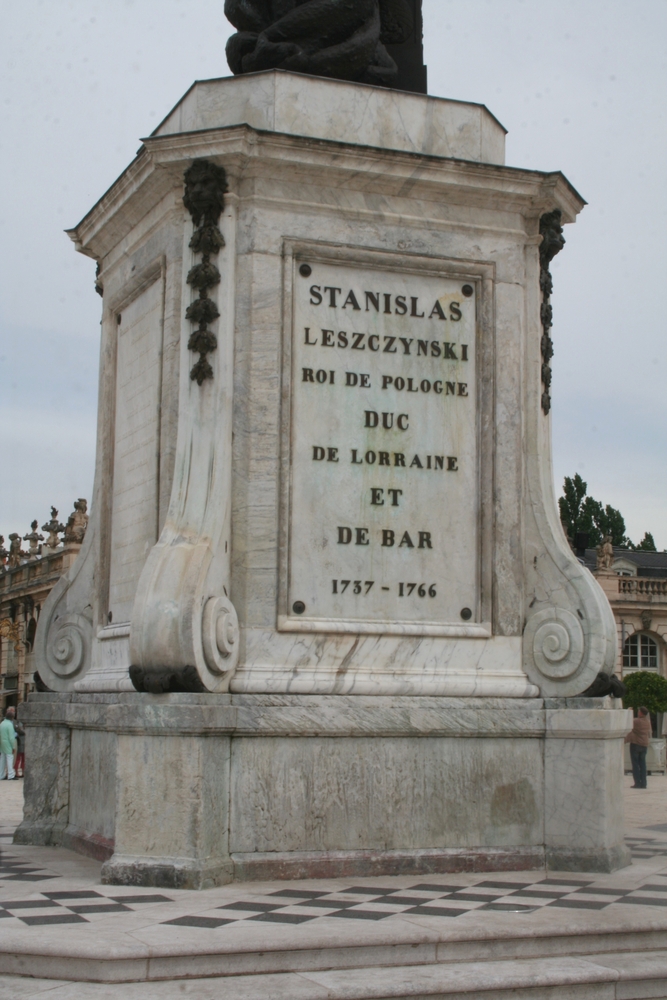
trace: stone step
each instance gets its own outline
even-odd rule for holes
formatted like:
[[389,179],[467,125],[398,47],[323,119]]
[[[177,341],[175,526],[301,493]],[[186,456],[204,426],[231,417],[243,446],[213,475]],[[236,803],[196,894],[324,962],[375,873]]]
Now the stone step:
[[565,954],[559,957],[543,959],[414,965],[260,975],[220,977],[134,983],[129,994],[127,983],[57,982],[50,980],[33,980],[29,987],[24,978],[0,976],[0,995],[33,998],[52,996],[72,1000],[125,1000],[130,994],[134,1000],[174,1000],[189,996],[204,1000],[305,1000],[415,1000],[419,998],[450,1000],[616,1000],[665,1000],[667,996],[667,950],[616,954],[603,953],[574,958]]
[[[641,979],[642,961],[667,977],[667,923],[663,914],[647,916],[632,906],[632,912],[612,918],[594,913],[573,913],[566,926],[550,921],[542,927],[525,923],[522,929],[499,924],[456,929],[450,923],[437,929],[400,925],[329,928],[298,942],[291,929],[283,928],[276,934],[269,929],[253,942],[247,935],[223,942],[213,931],[178,928],[178,937],[164,934],[165,928],[127,928],[124,934],[105,933],[78,926],[76,937],[55,927],[37,938],[7,928],[0,937],[0,975],[111,984],[218,978],[224,979],[225,989],[257,979],[267,983],[284,974],[300,977],[341,976],[340,983],[368,983],[368,969],[383,983],[436,980],[442,993],[442,983],[456,983],[458,975],[481,976],[484,984],[495,968],[508,977],[522,970],[525,977],[542,968],[552,969],[555,976],[577,968],[581,976],[595,967],[597,977],[613,977],[621,967]],[[667,999],[667,978],[663,991],[648,995]],[[423,995],[439,995],[435,988]],[[387,996],[413,995],[389,992]]]

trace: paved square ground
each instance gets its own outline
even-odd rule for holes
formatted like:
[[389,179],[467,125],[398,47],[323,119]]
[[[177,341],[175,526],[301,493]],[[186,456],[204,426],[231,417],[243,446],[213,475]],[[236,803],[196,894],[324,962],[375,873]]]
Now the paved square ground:
[[[76,956],[111,952],[165,957],[176,951],[201,959],[202,954],[272,951],[329,947],[335,941],[343,947],[384,942],[455,941],[477,935],[552,934],[638,927],[660,930],[667,943],[667,777],[651,776],[648,790],[634,790],[630,776],[625,776],[624,791],[628,841],[633,853],[633,865],[610,875],[546,871],[257,883],[237,883],[206,891],[148,889],[101,885],[99,863],[63,849],[13,846],[12,833],[22,814],[22,781],[0,782],[0,951],[27,954],[49,951]],[[53,980],[29,980],[0,976],[0,1000],[10,996],[93,997],[158,997],[157,984],[137,983],[132,986],[80,984],[67,993],[60,974]],[[162,983],[161,1000],[172,996]],[[184,981],[173,996],[184,996]]]

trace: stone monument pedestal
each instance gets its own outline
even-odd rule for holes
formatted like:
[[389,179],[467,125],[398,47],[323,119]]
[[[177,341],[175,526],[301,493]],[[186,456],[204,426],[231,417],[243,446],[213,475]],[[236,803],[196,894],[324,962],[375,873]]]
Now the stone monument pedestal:
[[323,696],[41,694],[29,704],[31,755],[52,763],[46,771],[34,767],[26,777],[26,817],[15,838],[20,843],[60,844],[104,860],[103,881],[120,884],[199,889],[229,881],[383,876],[469,871],[533,870],[542,867],[573,871],[609,871],[629,863],[629,852],[623,843],[622,802],[617,790],[622,779],[622,738],[627,728],[626,715],[606,699],[484,699]]
[[584,202],[562,175],[504,167],[504,130],[485,107],[277,71],[196,84],[148,139],[131,165],[71,234],[79,250],[97,259],[104,304],[96,485],[90,523],[79,559],[42,610],[36,641],[39,674],[52,693],[34,696],[23,713],[28,724],[26,810],[18,841],[68,844],[106,858],[105,879],[126,883],[202,886],[230,879],[534,867],[609,870],[626,862],[618,794],[628,714],[609,703],[577,698],[615,662],[615,624],[603,592],[570,551],[557,516],[550,457],[551,260]]

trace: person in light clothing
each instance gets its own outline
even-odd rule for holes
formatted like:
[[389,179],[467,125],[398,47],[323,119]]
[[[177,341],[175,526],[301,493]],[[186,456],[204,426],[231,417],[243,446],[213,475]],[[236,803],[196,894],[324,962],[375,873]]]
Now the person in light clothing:
[[637,716],[633,722],[633,729],[625,738],[625,742],[630,743],[630,752],[634,782],[633,788],[647,789],[646,759],[647,751],[652,734],[652,727],[649,712],[645,707],[639,707]]
[[17,743],[13,719],[16,711],[13,707],[9,707],[5,713],[5,717],[0,724],[0,780],[7,778],[11,780],[15,778],[14,765],[14,755],[16,751]]

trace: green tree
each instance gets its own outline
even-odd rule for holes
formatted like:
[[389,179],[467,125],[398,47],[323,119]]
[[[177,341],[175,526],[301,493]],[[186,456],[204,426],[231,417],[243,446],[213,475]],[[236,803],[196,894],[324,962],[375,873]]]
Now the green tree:
[[667,680],[656,673],[651,671],[634,671],[624,676],[623,681],[627,689],[626,694],[623,699],[623,703],[626,708],[638,709],[640,707],[646,707],[653,714],[667,711]]
[[561,520],[569,536],[573,539],[580,533],[588,535],[588,543],[591,548],[599,545],[607,534],[611,535],[612,545],[631,548],[632,544],[625,534],[625,522],[622,513],[609,505],[605,506],[587,494],[587,484],[578,473],[573,478],[565,477],[563,491],[564,495],[558,500]]
[[607,504],[603,511],[601,507],[598,523],[601,532],[603,536],[610,535],[612,539],[612,544],[621,547],[631,548],[632,544],[630,540],[625,534],[625,522],[621,512]]
[[558,500],[561,521],[570,537],[574,539],[582,515],[582,505],[587,492],[587,483],[584,482],[578,473],[573,478],[565,477],[563,491],[564,495]]
[[636,547],[636,550],[647,551],[651,551],[653,552],[657,551],[653,536],[650,532],[646,532],[643,539],[640,541]]

